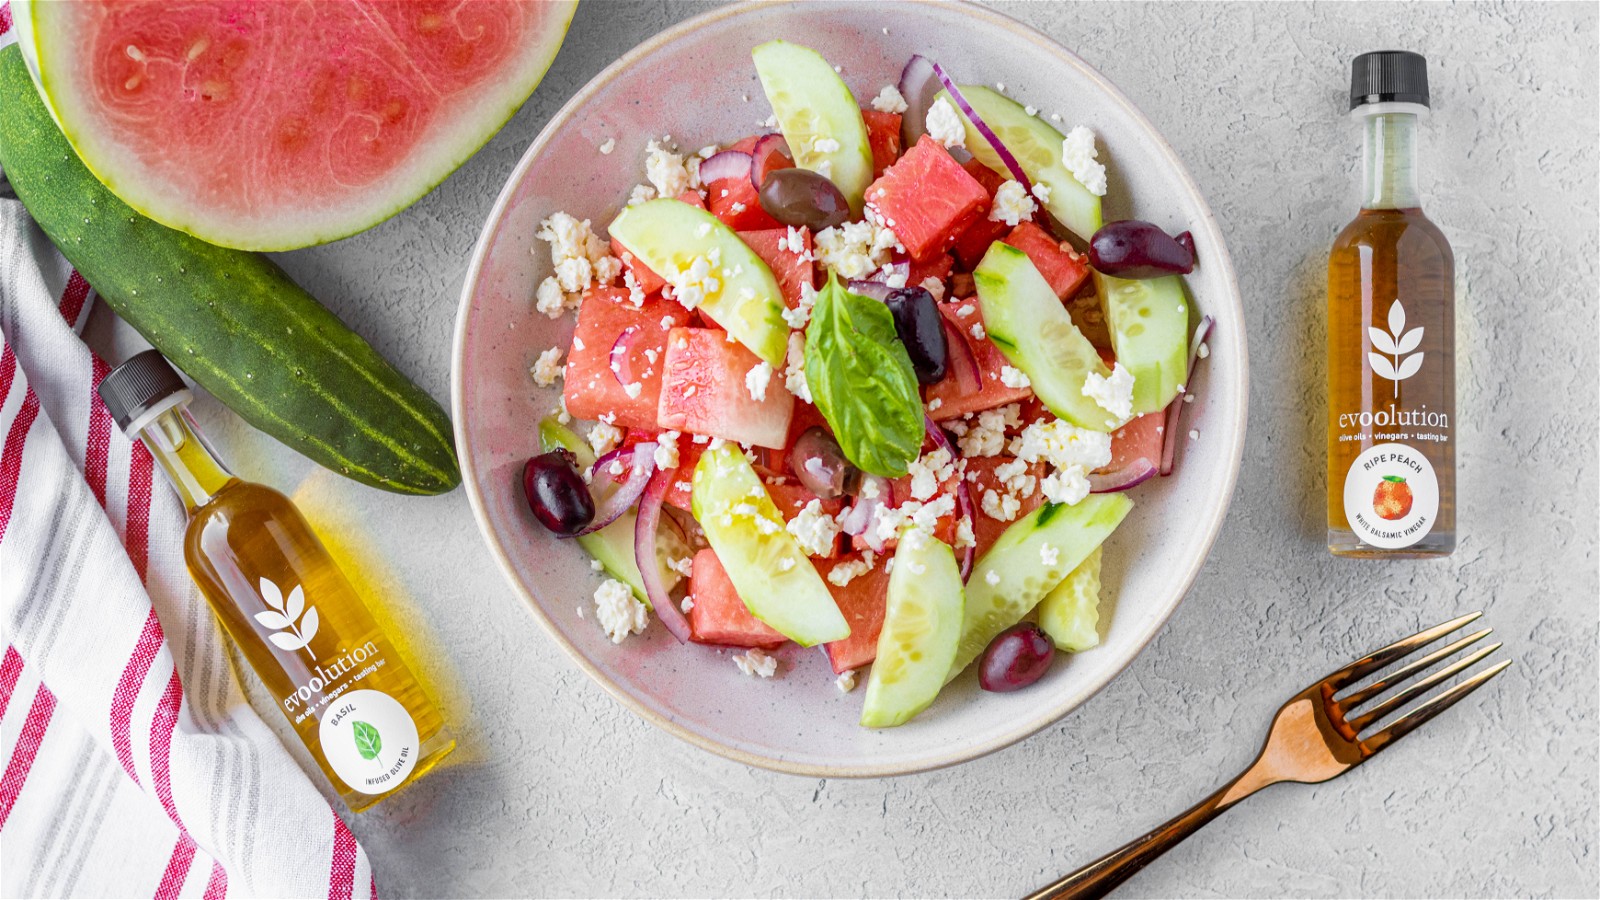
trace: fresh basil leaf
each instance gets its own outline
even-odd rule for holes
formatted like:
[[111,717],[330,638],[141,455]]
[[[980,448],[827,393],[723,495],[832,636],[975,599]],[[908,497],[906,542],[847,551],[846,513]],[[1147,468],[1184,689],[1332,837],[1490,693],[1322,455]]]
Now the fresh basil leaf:
[[845,455],[857,467],[872,474],[892,478],[906,475],[909,463],[918,457],[925,433],[924,416],[915,373],[906,350],[897,335],[891,313],[884,303],[847,291],[830,270],[828,286],[818,295],[806,335],[805,376],[815,403],[831,427]]

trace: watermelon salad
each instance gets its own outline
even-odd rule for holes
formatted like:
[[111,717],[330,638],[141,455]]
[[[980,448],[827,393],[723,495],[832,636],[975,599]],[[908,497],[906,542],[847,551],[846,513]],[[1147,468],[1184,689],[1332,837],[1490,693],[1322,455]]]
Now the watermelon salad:
[[1101,222],[1108,179],[1089,128],[1068,129],[995,88],[956,84],[939,64],[919,56],[864,106],[821,54],[778,40],[755,48],[752,58],[773,114],[764,132],[686,153],[666,137],[645,146],[644,177],[603,232],[568,212],[552,213],[537,233],[555,268],[534,296],[538,313],[577,316],[570,344],[536,349],[535,383],[563,390],[522,473],[528,508],[542,527],[582,545],[603,577],[591,616],[616,644],[658,622],[681,643],[727,648],[744,674],[773,678],[788,645],[822,648],[844,692],[867,670],[863,726],[898,726],[928,707],[947,682],[976,661],[985,690],[1015,690],[1038,680],[1059,652],[1083,652],[1099,642],[1100,547],[1133,507],[1132,489],[1153,476],[1171,474],[1191,375],[1210,322],[1191,313],[1181,277],[1196,264],[1193,241],[1144,221]]

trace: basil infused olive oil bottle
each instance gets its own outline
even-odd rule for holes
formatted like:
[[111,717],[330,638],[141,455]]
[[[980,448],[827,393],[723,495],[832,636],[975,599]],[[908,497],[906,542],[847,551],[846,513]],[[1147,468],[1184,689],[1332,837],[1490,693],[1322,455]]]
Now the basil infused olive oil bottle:
[[1328,267],[1328,433],[1327,478],[1328,544],[1332,554],[1359,557],[1422,557],[1450,555],[1456,544],[1455,465],[1454,259],[1445,235],[1422,214],[1416,179],[1418,126],[1430,107],[1425,58],[1409,51],[1384,51],[1360,55],[1354,61],[1349,106],[1364,130],[1362,209],[1334,242]]
[[427,772],[456,746],[437,707],[297,509],[281,492],[233,477],[215,458],[186,409],[192,396],[179,376],[156,350],[134,356],[105,377],[98,391],[121,429],[143,442],[182,498],[188,514],[184,548],[187,565],[218,617],[324,772],[353,811],[360,812]]

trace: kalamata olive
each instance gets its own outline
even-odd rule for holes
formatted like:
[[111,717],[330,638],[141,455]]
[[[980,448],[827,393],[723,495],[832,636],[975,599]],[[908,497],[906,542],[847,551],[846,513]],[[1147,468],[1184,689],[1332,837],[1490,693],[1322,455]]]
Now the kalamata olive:
[[1187,231],[1175,238],[1154,224],[1138,220],[1124,220],[1104,224],[1092,237],[1089,248],[1090,263],[1097,270],[1107,275],[1127,279],[1145,279],[1192,272],[1195,262],[1195,251],[1192,236]]
[[846,457],[834,436],[821,426],[813,426],[797,437],[789,453],[790,469],[804,486],[821,499],[832,499],[854,491],[861,473]]
[[920,384],[925,385],[935,384],[945,377],[948,358],[948,343],[944,326],[944,321],[930,292],[919,286],[894,289],[884,300],[893,315],[897,334],[906,348]]
[[851,215],[849,204],[842,192],[827,178],[816,172],[799,168],[782,168],[769,171],[757,194],[761,207],[776,220],[785,225],[806,227],[815,232],[847,222]]
[[575,456],[570,451],[562,448],[528,459],[523,471],[523,485],[530,508],[538,520],[549,530],[560,535],[572,535],[586,527],[593,519],[595,512],[594,502],[577,468]]
[[1029,686],[1041,678],[1049,670],[1056,649],[1051,639],[1038,625],[1026,621],[1002,632],[991,641],[980,659],[979,678],[981,689],[993,692],[1009,692]]

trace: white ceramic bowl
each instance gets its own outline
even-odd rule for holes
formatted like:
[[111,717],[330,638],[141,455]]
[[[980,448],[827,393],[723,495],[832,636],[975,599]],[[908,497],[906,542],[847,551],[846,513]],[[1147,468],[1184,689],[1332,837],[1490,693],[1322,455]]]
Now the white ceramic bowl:
[[[874,776],[913,772],[967,761],[1031,735],[1084,702],[1124,668],[1155,634],[1189,589],[1221,525],[1238,472],[1246,419],[1247,365],[1241,304],[1228,255],[1211,212],[1171,147],[1117,89],[1067,49],[1000,14],[970,5],[808,3],[723,6],[655,36],[604,70],[555,115],[510,175],[475,248],[458,313],[453,362],[453,413],[466,490],[489,547],[538,624],[592,677],[631,709],[680,738],[745,763],[814,776]],[[642,150],[648,137],[669,134],[687,149],[753,134],[769,113],[748,52],[775,37],[820,49],[863,101],[894,81],[912,52],[932,56],[963,80],[1004,84],[1007,94],[1096,131],[1111,174],[1106,220],[1137,216],[1195,236],[1200,265],[1187,280],[1195,305],[1217,322],[1186,424],[1203,435],[1183,450],[1177,475],[1136,488],[1137,507],[1106,546],[1101,647],[1058,662],[1046,678],[1028,690],[1004,695],[982,693],[970,672],[951,685],[928,711],[901,728],[873,732],[856,725],[863,693],[839,694],[820,650],[784,649],[780,677],[766,681],[741,675],[725,650],[676,643],[658,624],[618,646],[609,642],[593,618],[591,596],[599,581],[581,550],[542,531],[528,511],[518,482],[521,465],[536,449],[535,423],[555,407],[559,388],[536,389],[527,372],[541,350],[570,340],[572,317],[553,322],[531,309],[535,286],[551,271],[547,251],[533,236],[541,219],[562,209],[603,227],[619,210],[631,186],[643,181]],[[603,156],[596,148],[613,138],[616,152]]]

